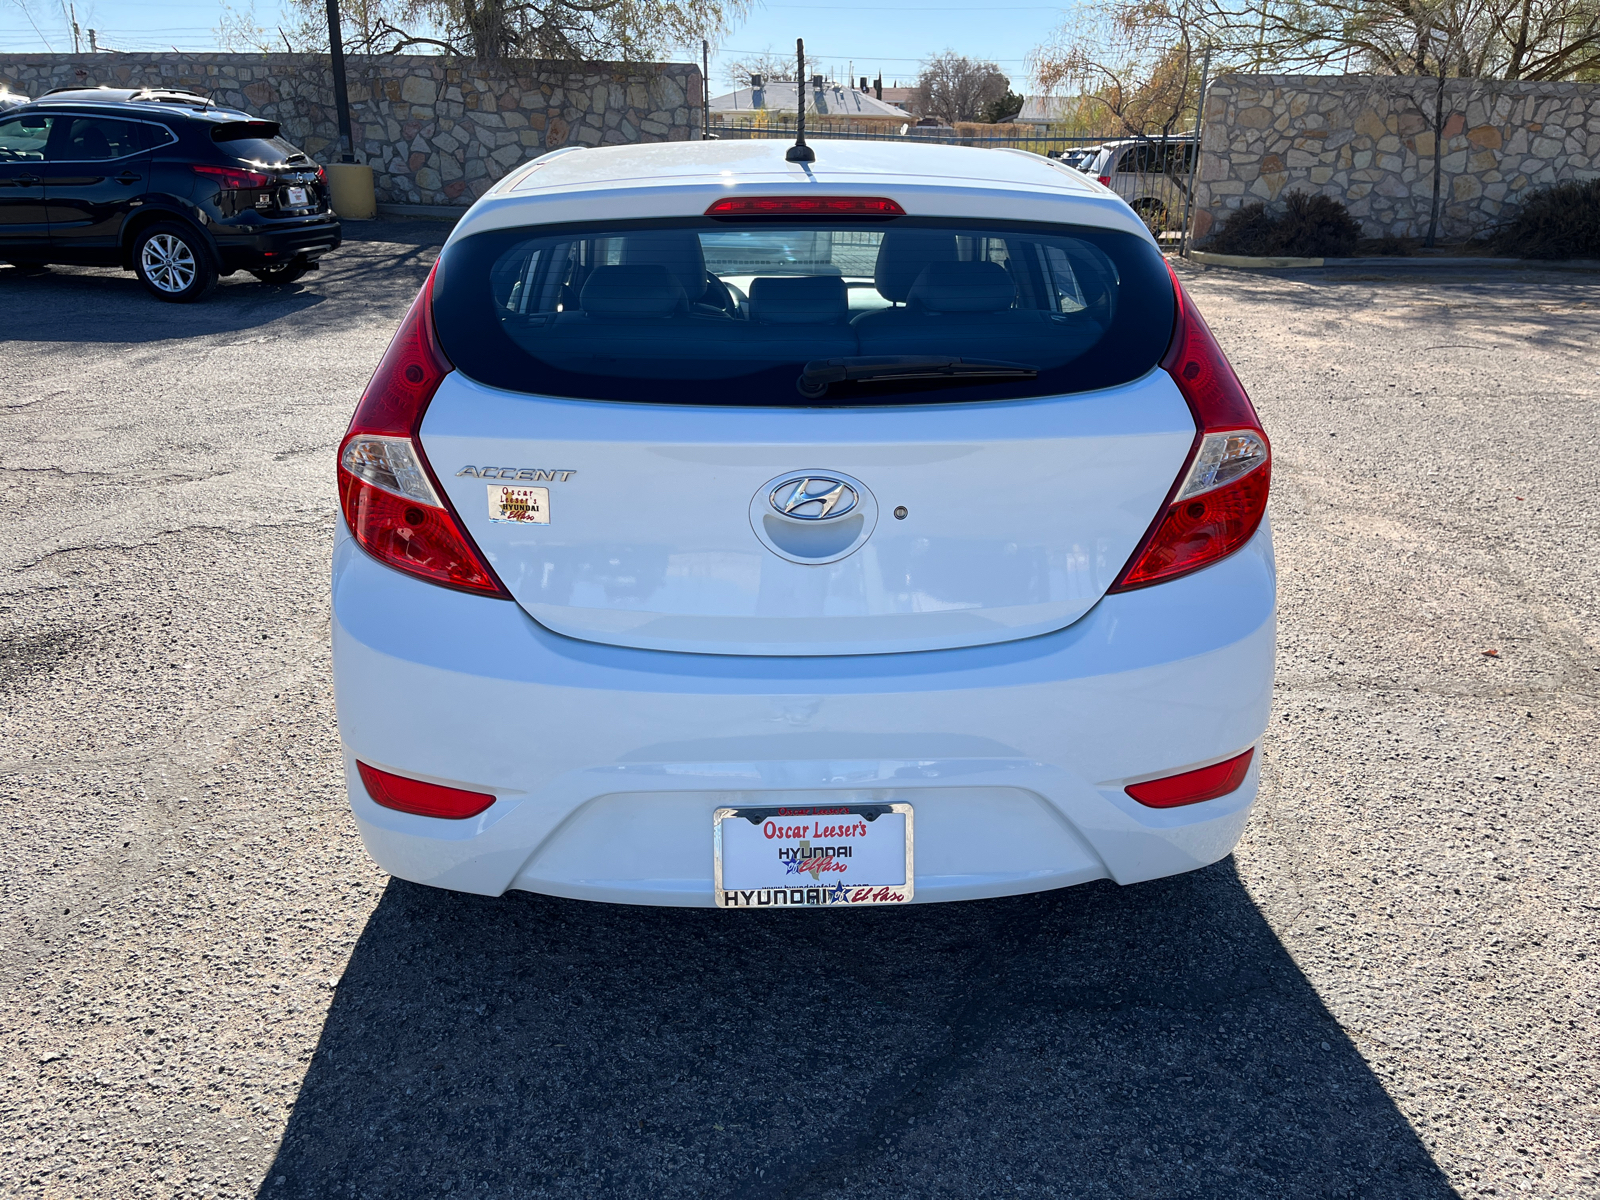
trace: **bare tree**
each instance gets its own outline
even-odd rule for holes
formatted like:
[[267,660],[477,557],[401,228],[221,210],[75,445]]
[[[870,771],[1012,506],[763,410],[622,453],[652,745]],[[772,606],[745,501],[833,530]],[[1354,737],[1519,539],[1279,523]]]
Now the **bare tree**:
[[[359,53],[399,53],[418,50],[435,50],[492,62],[507,58],[542,58],[572,61],[647,58],[669,47],[719,35],[731,19],[747,10],[749,0],[341,0],[347,50]],[[285,12],[293,15],[286,34],[298,49],[327,50],[326,0],[287,0]]]
[[1042,89],[1048,93],[1066,92],[1107,113],[1124,132],[1141,136],[1164,135],[1187,131],[1196,120],[1202,47],[1217,42],[1211,12],[1201,6],[1213,0],[1101,0],[1081,6],[1056,33],[1053,42],[1035,50],[1032,67]]
[[1204,18],[1215,39],[1241,66],[1278,71],[1318,71],[1333,68],[1396,75],[1433,75],[1436,56],[1429,48],[1429,41],[1447,33],[1452,47],[1446,69],[1451,76],[1484,79],[1554,81],[1600,71],[1600,0],[1199,0],[1208,7]]
[[923,63],[918,83],[919,101],[922,112],[950,124],[979,120],[986,106],[1002,98],[1009,91],[1009,81],[994,62],[975,60],[948,50]]
[[731,64],[727,70],[727,77],[738,87],[749,86],[752,75],[761,75],[767,82],[794,82],[797,77],[797,61],[794,55],[779,55],[767,52],[759,55],[742,57]]

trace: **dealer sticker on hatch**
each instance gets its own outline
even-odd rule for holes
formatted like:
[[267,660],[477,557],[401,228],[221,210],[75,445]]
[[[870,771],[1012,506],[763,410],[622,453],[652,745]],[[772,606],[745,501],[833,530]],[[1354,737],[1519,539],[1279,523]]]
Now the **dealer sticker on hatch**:
[[488,516],[493,521],[548,525],[550,521],[549,489],[545,487],[523,487],[499,485],[488,485]]
[[727,908],[820,907],[909,902],[914,894],[912,805],[863,803],[822,806],[716,808],[714,815],[714,881],[716,905]]

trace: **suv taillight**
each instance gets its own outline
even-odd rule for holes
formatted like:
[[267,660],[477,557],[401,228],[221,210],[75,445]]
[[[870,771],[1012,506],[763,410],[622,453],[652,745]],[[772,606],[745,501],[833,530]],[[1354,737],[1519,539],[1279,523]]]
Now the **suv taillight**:
[[224,189],[237,190],[258,189],[270,187],[274,182],[272,177],[260,172],[236,168],[207,165],[192,165],[191,169],[198,174],[216,180],[218,186]]
[[509,594],[472,541],[435,479],[418,439],[422,417],[441,382],[453,369],[438,344],[430,314],[433,277],[431,271],[363,394],[338,453],[338,484],[345,521],[359,544],[381,562],[427,581],[482,595],[509,599]]
[[1255,533],[1265,513],[1270,485],[1271,449],[1252,404],[1209,329],[1173,274],[1177,311],[1172,341],[1161,366],[1173,379],[1190,407],[1197,426],[1196,440],[1163,509],[1110,591],[1123,592],[1179,577],[1217,561],[1243,546]]

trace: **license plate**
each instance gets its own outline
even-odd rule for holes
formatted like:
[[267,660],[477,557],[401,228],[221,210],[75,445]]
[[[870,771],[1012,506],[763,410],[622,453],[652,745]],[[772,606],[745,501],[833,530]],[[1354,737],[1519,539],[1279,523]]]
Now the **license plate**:
[[913,809],[908,803],[867,804],[828,806],[761,807],[722,807],[714,812],[715,897],[718,908],[747,908],[853,906],[911,901],[913,893]]
[[541,524],[546,525],[550,524],[549,489],[544,487],[521,487],[498,485],[489,485],[487,489],[488,497],[488,513],[490,520],[528,524]]
[[305,206],[309,203],[308,192],[305,187],[289,186],[287,190],[287,203],[289,207]]

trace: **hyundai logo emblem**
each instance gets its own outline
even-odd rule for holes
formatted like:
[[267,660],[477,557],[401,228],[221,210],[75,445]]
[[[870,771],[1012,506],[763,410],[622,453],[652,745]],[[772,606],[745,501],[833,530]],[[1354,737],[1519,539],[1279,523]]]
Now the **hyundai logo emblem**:
[[821,521],[840,517],[852,511],[858,503],[857,493],[850,485],[841,480],[822,476],[811,476],[784,481],[771,491],[769,501],[773,509],[787,517],[809,521]]

